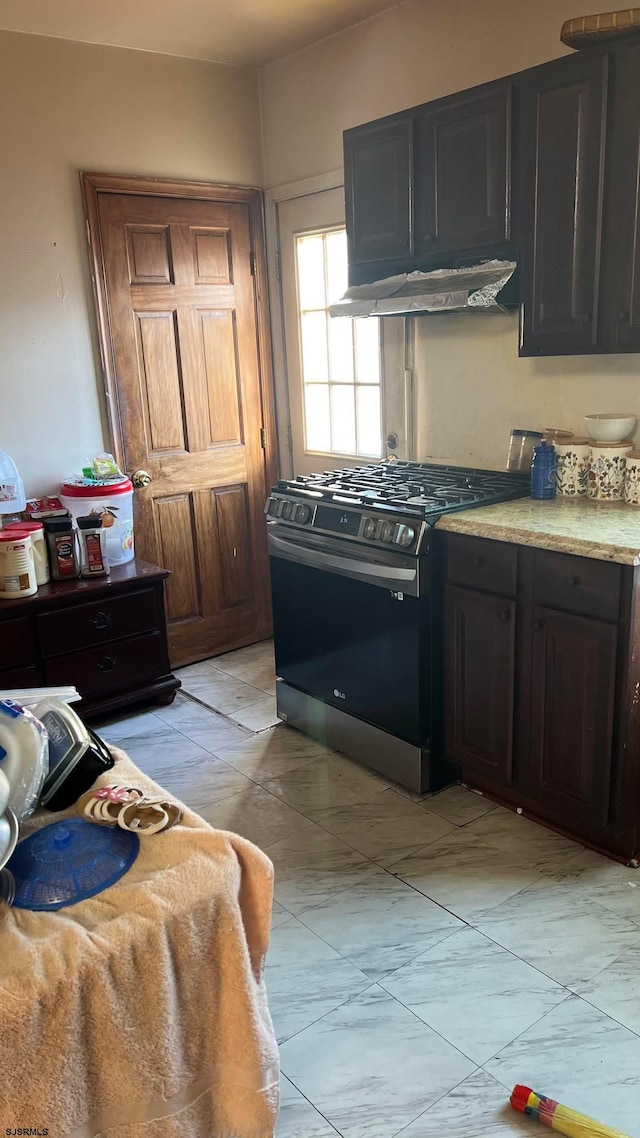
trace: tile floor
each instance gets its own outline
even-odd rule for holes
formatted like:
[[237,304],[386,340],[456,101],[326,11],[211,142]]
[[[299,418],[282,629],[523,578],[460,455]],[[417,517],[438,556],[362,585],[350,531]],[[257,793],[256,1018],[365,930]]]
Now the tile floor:
[[104,737],[124,747],[141,767],[185,800],[215,826],[240,832],[265,849],[275,864],[275,899],[267,978],[272,1015],[281,1046],[282,1100],[276,1138],[524,1138],[538,1129],[506,1106],[512,1084],[525,1083],[640,1138],[640,875],[588,851],[458,786],[420,800],[282,725],[274,728],[273,650],[267,642],[181,671],[185,689],[172,706],[129,715],[100,728]]

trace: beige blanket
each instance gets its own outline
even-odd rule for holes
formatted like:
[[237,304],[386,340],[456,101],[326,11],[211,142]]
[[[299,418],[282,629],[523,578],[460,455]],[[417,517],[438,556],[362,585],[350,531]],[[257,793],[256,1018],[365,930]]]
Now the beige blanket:
[[[214,830],[186,807],[183,823],[167,833],[143,838],[137,861],[118,883],[96,897],[50,914],[0,907],[0,1135],[8,1128],[63,1138],[267,1138],[273,1134],[278,1100],[278,1056],[262,979],[269,934],[273,874],[271,863],[254,845],[233,834]],[[116,752],[116,768],[99,780],[159,790],[122,752]],[[65,815],[40,812],[23,827],[23,834]]]

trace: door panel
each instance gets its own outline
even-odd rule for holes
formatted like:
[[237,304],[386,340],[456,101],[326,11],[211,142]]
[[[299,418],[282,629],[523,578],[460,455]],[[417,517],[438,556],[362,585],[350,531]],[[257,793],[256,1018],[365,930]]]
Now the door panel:
[[578,52],[575,57],[560,60],[537,70],[521,87],[521,135],[523,141],[523,161],[520,176],[520,194],[523,201],[523,245],[521,355],[567,354],[593,351],[597,348],[602,190],[608,63],[607,56],[581,58]]
[[608,816],[611,775],[617,632],[616,625],[560,612],[537,605],[534,609],[532,665],[531,726],[531,757],[521,773],[530,793],[537,795],[568,829],[573,821],[606,824]]
[[445,694],[444,702],[446,751],[447,758],[463,765],[463,772],[476,773],[502,784],[511,784],[512,776],[515,655],[515,602],[505,598],[451,586],[445,586],[444,654]]
[[173,665],[215,654],[265,636],[269,630],[268,575],[263,510],[267,487],[261,433],[263,419],[252,269],[252,239],[247,204],[180,200],[101,192],[98,200],[113,353],[124,439],[124,459],[127,470],[146,469],[152,483],[136,492],[136,545],[139,556],[164,565],[173,572],[167,586],[168,631]]

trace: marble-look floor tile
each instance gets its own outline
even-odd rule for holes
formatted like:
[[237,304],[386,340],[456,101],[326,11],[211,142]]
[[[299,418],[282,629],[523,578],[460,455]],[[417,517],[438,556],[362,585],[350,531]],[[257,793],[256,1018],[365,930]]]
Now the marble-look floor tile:
[[317,820],[327,812],[341,806],[366,803],[376,799],[385,789],[385,783],[374,778],[367,772],[347,762],[339,755],[326,755],[318,758],[313,762],[269,780],[264,785],[272,793],[313,820]]
[[273,640],[269,639],[215,657],[211,657],[207,662],[214,667],[242,679],[242,673],[253,667],[269,667],[275,676],[275,657]]
[[138,736],[143,736],[150,732],[161,730],[163,721],[156,713],[157,709],[152,710],[146,710],[106,717],[98,721],[94,726],[96,733],[107,742],[113,742],[116,746],[119,738],[129,739]]
[[230,765],[234,766],[254,781],[260,784],[321,757],[326,757],[329,752],[324,747],[284,724],[256,735],[246,735],[244,739],[217,749],[216,754]]
[[281,1047],[282,1071],[345,1138],[390,1138],[475,1070],[474,1065],[379,987],[374,986],[303,1031]]
[[[307,827],[267,847],[265,851],[274,863],[275,869],[274,893],[278,901],[293,914],[299,915],[354,885],[376,870],[373,864],[356,851],[311,822],[307,822]],[[291,809],[274,799],[275,804],[286,810]]]
[[509,1096],[502,1085],[485,1071],[479,1070],[467,1078],[407,1127],[397,1134],[397,1138],[534,1138],[534,1123],[512,1109],[509,1104]]
[[213,710],[228,716],[234,716],[243,708],[247,707],[266,697],[263,692],[243,681],[216,670],[206,663],[202,663],[181,668],[176,674],[182,683],[184,691]]
[[221,748],[239,744],[252,738],[250,734],[220,715],[185,695],[178,695],[173,704],[157,711],[157,716],[169,725],[212,753],[216,753]]
[[99,729],[99,733],[104,740],[123,749],[140,768],[155,778],[155,772],[170,767],[178,768],[184,763],[198,759],[205,760],[212,757],[206,750],[159,719],[147,722],[144,730],[136,729],[134,734],[128,734],[130,725],[122,724],[122,730],[118,731],[114,727],[107,730]]
[[529,1086],[634,1138],[640,1138],[640,1038],[576,996],[571,996],[546,1015],[486,1064],[486,1068],[508,1091],[517,1083]]
[[636,1034],[640,1036],[640,944],[626,952],[590,980],[575,985],[574,991],[591,1004]]
[[297,920],[292,919],[273,931],[267,960],[266,981],[269,1005],[278,1042],[282,1043],[371,985],[367,976]]
[[640,928],[632,922],[579,895],[555,896],[547,879],[543,879],[475,920],[474,925],[487,936],[558,982],[571,987],[591,979],[611,963],[626,950],[640,943]]
[[534,869],[543,874],[562,870],[571,865],[572,860],[584,852],[583,846],[503,807],[498,808],[471,823],[467,828],[483,842],[493,846],[510,856],[515,854],[519,859],[523,859]]
[[574,898],[578,896],[593,901],[617,914],[628,918],[640,926],[640,871],[615,862],[587,849],[571,860],[566,868],[549,875],[552,879],[550,886],[556,895]]
[[276,690],[276,679],[273,661],[267,662],[248,662],[243,666],[239,664],[233,665],[233,670],[219,666],[218,661],[224,658],[216,658],[211,661],[211,666],[213,670],[223,675],[230,675],[271,696],[275,696]]
[[247,838],[263,849],[312,825],[307,819],[254,784],[250,789],[226,798],[202,812],[207,821],[216,828],[237,833]]
[[258,691],[258,689],[251,689],[258,694],[258,698],[253,700],[250,704],[229,712],[234,721],[247,730],[254,732],[260,732],[278,725],[280,721],[277,714],[275,697]]
[[281,1074],[280,1093],[280,1107],[275,1134],[275,1138],[336,1138],[337,1132],[285,1076]]
[[271,927],[272,930],[293,919],[291,914],[280,904],[277,901],[273,900],[272,904]]
[[373,980],[380,980],[420,954],[428,947],[449,938],[457,928],[464,928],[462,923],[446,911],[390,874],[380,870],[318,906],[305,912],[301,921]]
[[454,831],[411,856],[389,866],[390,870],[405,881],[464,920],[471,920],[517,893],[538,879],[540,875],[523,860],[514,855],[506,857],[504,852],[479,840],[467,826]]
[[463,927],[379,983],[390,993],[473,1061],[481,1065],[533,1023],[568,996],[565,989],[469,927]]
[[318,824],[384,867],[419,850],[454,829],[453,824],[398,795],[393,789],[387,789],[368,802],[337,806],[327,810],[320,811],[314,816]]
[[462,826],[496,809],[496,803],[484,796],[456,784],[422,800],[421,805],[430,812],[438,815],[455,825]]
[[209,753],[187,759],[179,758],[172,762],[164,760],[154,763],[153,770],[145,769],[160,785],[179,798],[194,810],[205,817],[211,807],[229,797],[254,788],[254,784],[237,770],[229,766]]

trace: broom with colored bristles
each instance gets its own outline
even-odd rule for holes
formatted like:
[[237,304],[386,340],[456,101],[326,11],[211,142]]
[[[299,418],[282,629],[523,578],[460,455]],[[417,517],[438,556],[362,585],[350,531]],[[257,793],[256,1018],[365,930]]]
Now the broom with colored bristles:
[[543,1095],[539,1095],[528,1087],[516,1085],[511,1095],[510,1102],[513,1108],[536,1120],[569,1138],[628,1138],[630,1137],[589,1117],[579,1113]]

